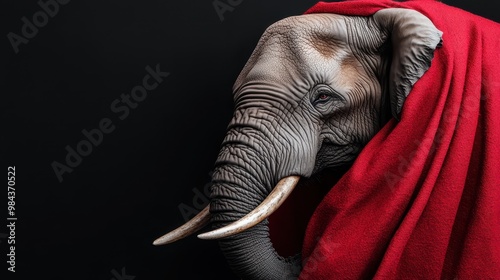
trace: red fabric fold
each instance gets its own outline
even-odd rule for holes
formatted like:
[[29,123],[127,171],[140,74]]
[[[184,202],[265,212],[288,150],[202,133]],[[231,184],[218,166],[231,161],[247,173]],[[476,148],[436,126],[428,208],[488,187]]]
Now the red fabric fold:
[[333,13],[347,15],[368,16],[383,8],[394,7],[414,9],[429,17],[436,27],[443,32],[443,46],[435,51],[431,67],[414,86],[403,107],[400,123],[392,120],[367,144],[351,168],[328,193],[314,212],[307,228],[302,253],[304,266],[299,279],[500,279],[500,24],[437,1],[409,1],[405,2],[358,0],[332,3],[320,2],[305,13]]

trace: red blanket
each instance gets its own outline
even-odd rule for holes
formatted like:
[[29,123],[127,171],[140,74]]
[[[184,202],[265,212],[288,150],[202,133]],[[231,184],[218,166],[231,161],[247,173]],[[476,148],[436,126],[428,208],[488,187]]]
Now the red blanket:
[[436,1],[410,1],[406,2],[357,0],[333,3],[319,2],[306,13],[333,13],[347,15],[368,16],[383,8],[394,7],[415,9],[426,15],[443,34],[443,46],[436,51],[430,68],[415,85],[404,105],[400,122],[392,119],[364,148],[352,167],[329,192],[315,211],[308,225],[303,248],[303,269],[299,279],[500,279],[500,24]]

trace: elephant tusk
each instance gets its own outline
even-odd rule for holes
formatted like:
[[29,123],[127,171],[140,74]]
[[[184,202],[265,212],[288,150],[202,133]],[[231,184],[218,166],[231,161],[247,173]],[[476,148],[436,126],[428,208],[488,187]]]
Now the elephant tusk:
[[210,219],[209,205],[202,210],[194,217],[183,225],[172,231],[160,237],[153,242],[153,245],[163,245],[174,242],[178,240],[188,236],[199,230],[205,226],[209,223]]
[[203,239],[215,239],[227,237],[241,232],[256,225],[268,217],[279,208],[279,207],[286,199],[290,195],[300,179],[300,176],[289,176],[280,180],[274,189],[262,203],[244,217],[228,225],[218,229],[198,235],[198,238]]

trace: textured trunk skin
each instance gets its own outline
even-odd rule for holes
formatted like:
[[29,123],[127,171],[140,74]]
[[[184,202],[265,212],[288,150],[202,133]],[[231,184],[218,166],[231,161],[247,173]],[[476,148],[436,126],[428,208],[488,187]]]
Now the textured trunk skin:
[[[299,255],[292,257],[286,259],[278,255],[272,245],[269,234],[268,221],[267,219],[257,225],[239,234],[219,240],[220,247],[228,263],[235,273],[244,280],[261,279],[270,280],[297,279],[299,273],[301,268],[301,260]],[[219,228],[239,219],[259,205],[267,194],[260,193],[255,191],[259,186],[247,185],[241,185],[235,184],[234,174],[238,174],[239,181],[251,182],[256,181],[251,179],[245,180],[240,178],[243,176],[241,168],[234,168],[225,164],[217,167],[214,172],[211,199],[212,224],[214,228]]]
[[236,273],[244,279],[266,279],[270,280],[297,279],[300,269],[300,255],[294,257],[285,259],[278,255],[272,246],[269,236],[267,219],[256,226],[248,230],[233,237],[226,238],[219,241],[220,247],[230,265]]
[[[309,137],[303,126],[293,126],[281,121],[281,118],[297,118],[298,116],[276,114],[277,106],[258,101],[255,105],[246,104],[244,108],[237,108],[231,121],[216,162],[212,180],[210,211],[212,215],[212,224],[216,229],[238,220],[253,210],[268,196],[279,180],[290,175],[305,176],[310,174],[314,166],[314,158],[311,154],[315,141],[314,137]],[[280,257],[273,247],[269,233],[268,223],[267,219],[259,224],[237,235],[220,240],[220,246],[229,264],[236,273],[245,280],[263,279],[270,280],[297,279],[301,266],[300,256],[286,258]],[[297,123],[304,124],[298,118]]]

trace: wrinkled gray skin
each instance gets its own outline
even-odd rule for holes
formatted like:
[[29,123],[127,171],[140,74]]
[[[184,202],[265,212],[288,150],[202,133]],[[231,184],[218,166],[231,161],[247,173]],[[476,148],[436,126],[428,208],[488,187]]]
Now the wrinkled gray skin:
[[[210,210],[214,227],[218,228],[241,218],[261,203],[280,179],[290,175],[309,177],[323,169],[352,162],[363,147],[385,123],[392,113],[397,117],[406,96],[415,82],[428,68],[441,34],[428,19],[413,11],[397,9],[387,9],[377,13],[372,17],[350,17],[331,14],[316,14],[291,17],[275,23],[266,30],[234,85],[235,110],[215,166],[211,195]],[[267,220],[242,233],[220,240],[220,246],[231,267],[242,279],[295,279],[300,271],[300,256],[285,259],[276,253],[269,238]]]

